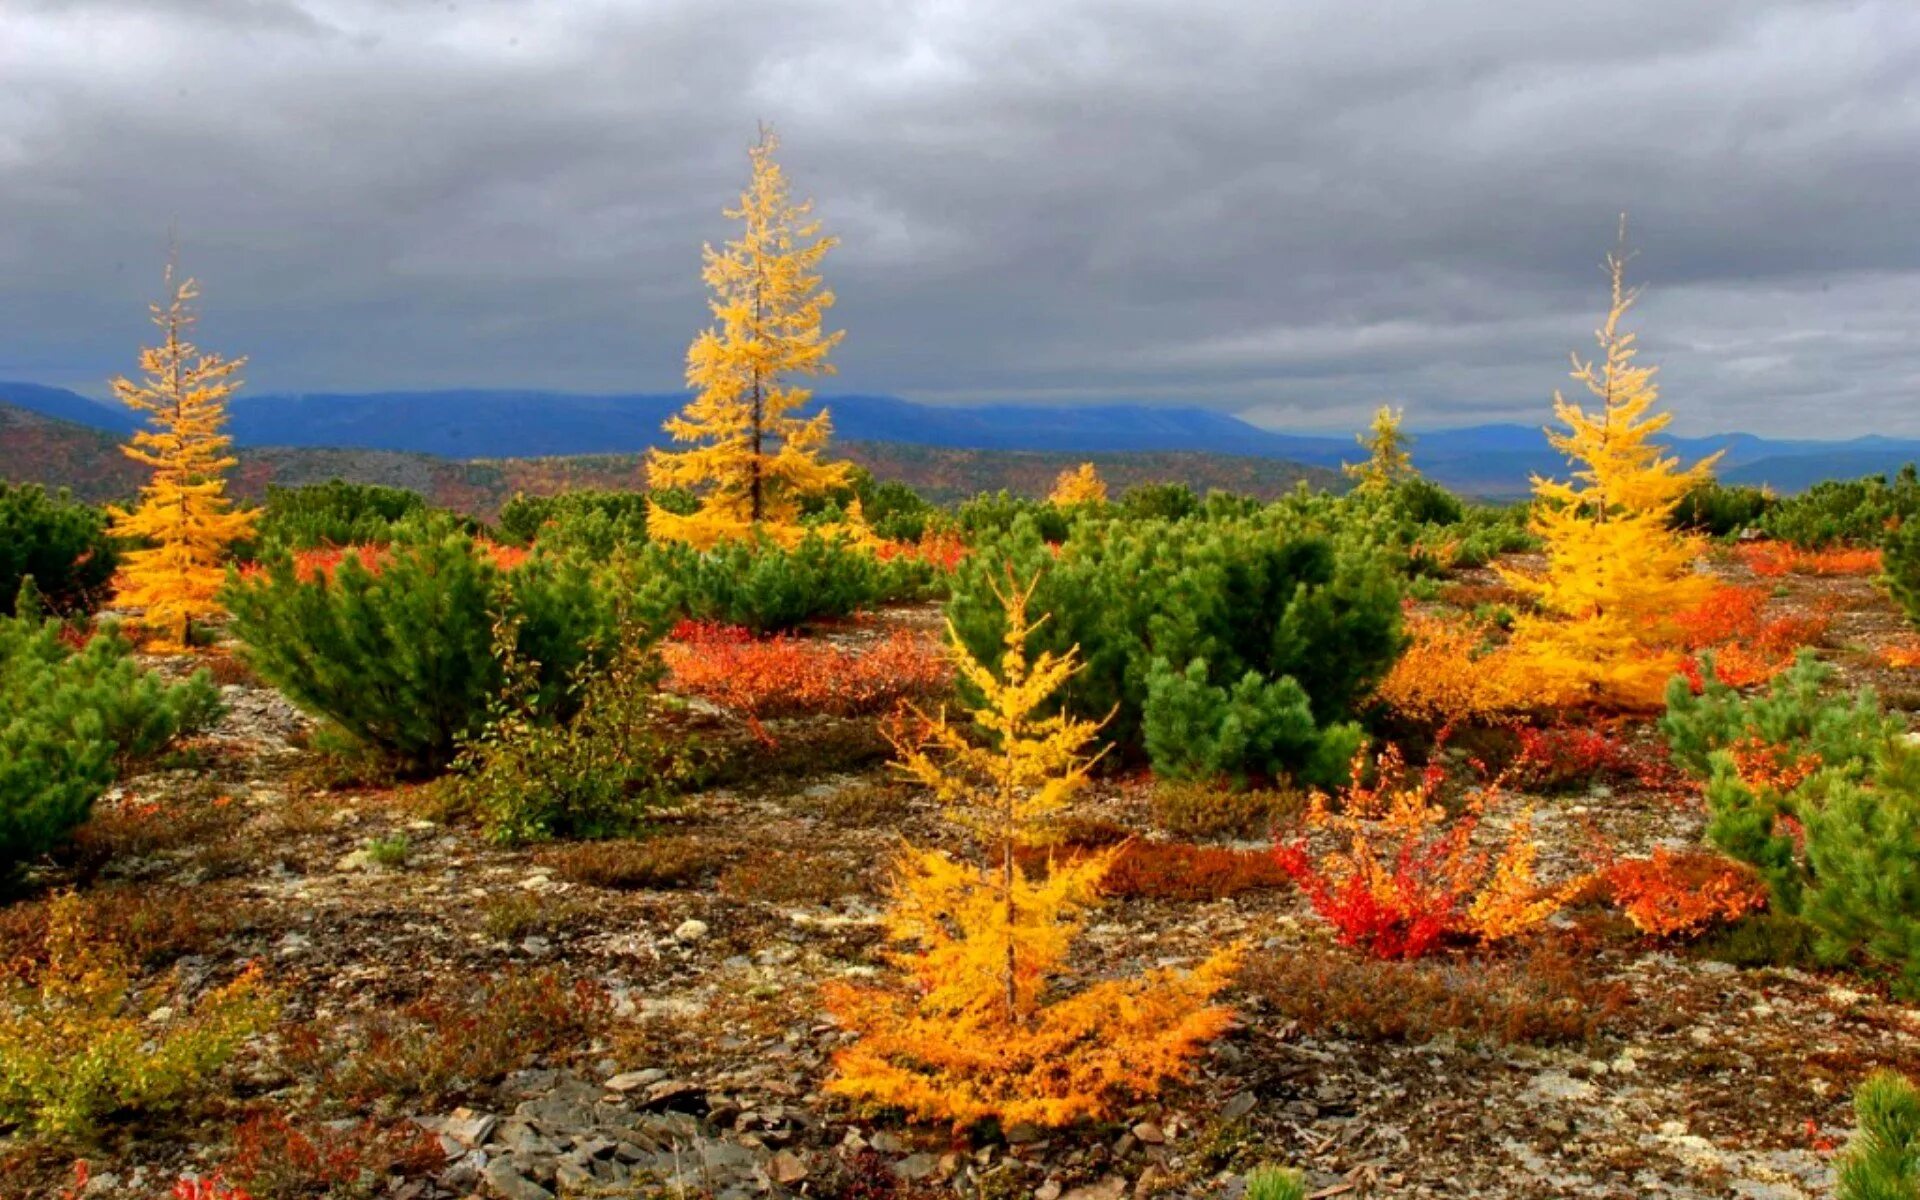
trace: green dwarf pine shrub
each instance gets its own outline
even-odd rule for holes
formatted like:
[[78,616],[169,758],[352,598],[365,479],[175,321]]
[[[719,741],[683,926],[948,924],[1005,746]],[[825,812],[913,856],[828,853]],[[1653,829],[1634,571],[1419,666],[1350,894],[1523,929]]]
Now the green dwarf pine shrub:
[[1854,1105],[1858,1130],[1837,1162],[1837,1200],[1920,1200],[1920,1090],[1898,1073],[1883,1071],[1869,1075],[1855,1094]]
[[1147,751],[1155,769],[1167,775],[1321,773],[1333,742],[1302,736],[1297,700],[1302,693],[1316,730],[1344,721],[1401,649],[1399,594],[1392,549],[1340,502],[1273,506],[1255,516],[1132,522],[1082,520],[1056,554],[1030,519],[980,545],[957,572],[948,615],[971,654],[993,662],[1005,624],[993,588],[1008,578],[1035,579],[1033,609],[1050,614],[1034,634],[1034,649],[1064,653],[1077,645],[1083,669],[1063,692],[1064,705],[1082,718],[1108,721],[1102,734],[1121,747]]
[[956,521],[969,540],[977,543],[992,536],[1010,533],[1023,517],[1032,521],[1037,535],[1044,541],[1057,544],[1066,540],[1072,518],[1063,510],[1039,500],[1018,496],[1003,490],[996,493],[983,493],[961,504],[956,514]]
[[1670,525],[1674,528],[1713,537],[1725,537],[1757,525],[1777,503],[1777,498],[1765,489],[1743,485],[1729,486],[1710,480],[1699,484],[1683,495],[1670,518]]
[[1316,726],[1310,698],[1291,676],[1268,679],[1251,669],[1229,688],[1209,682],[1207,661],[1195,659],[1178,672],[1164,659],[1156,658],[1150,666],[1143,718],[1143,744],[1149,758],[1166,778],[1186,780],[1226,777],[1243,786],[1251,774],[1270,778],[1290,774],[1310,781],[1331,783],[1340,779],[1365,739],[1360,727],[1350,721]]
[[1818,775],[1807,785],[1814,798],[1796,809],[1804,824],[1806,869],[1810,880],[1800,913],[1817,931],[1816,951],[1827,961],[1843,961],[1856,953],[1898,971],[1895,989],[1908,996],[1920,995],[1920,748],[1896,738],[1884,745],[1870,782],[1856,782],[1828,772]]
[[789,630],[811,620],[844,616],[884,601],[919,598],[933,583],[933,568],[905,557],[882,562],[871,553],[842,539],[810,534],[790,550],[767,543],[733,543],[702,552],[683,545],[650,547],[638,561],[646,578],[672,580],[681,610],[691,618],[737,625],[759,632]]
[[[1790,669],[1775,678],[1764,696],[1744,697],[1716,677],[1710,658],[1702,663],[1703,691],[1696,697],[1683,677],[1669,684],[1668,711],[1660,722],[1676,763],[1704,778],[1709,812],[1708,839],[1728,854],[1757,868],[1768,883],[1776,911],[1798,915],[1810,880],[1807,856],[1796,832],[1806,827],[1820,787],[1865,779],[1884,746],[1902,730],[1899,719],[1884,713],[1870,688],[1848,696],[1833,696],[1828,689],[1837,672],[1805,651]],[[1774,769],[1742,771],[1735,750],[1764,755]]]
[[373,571],[351,554],[331,573],[302,579],[288,550],[269,550],[260,575],[231,579],[224,596],[247,664],[302,708],[333,723],[357,743],[407,772],[430,772],[450,763],[461,741],[479,730],[506,681],[504,667],[494,650],[497,629],[510,628],[515,655],[535,666],[528,708],[545,720],[566,715],[575,702],[569,683],[584,666],[604,660],[611,651],[616,616],[612,589],[601,586],[590,566],[579,558],[537,554],[513,570],[503,570],[453,520],[437,515],[394,525],[388,553]]
[[521,546],[537,543],[550,550],[577,550],[604,560],[620,549],[633,549],[648,544],[646,520],[650,504],[683,516],[697,510],[698,499],[683,489],[657,489],[651,492],[581,489],[548,496],[515,495],[503,507],[496,525],[503,536]]
[[1848,481],[1823,481],[1799,494],[1782,499],[1762,516],[1759,527],[1770,536],[1806,548],[1816,549],[1842,543],[1871,544],[1879,541],[1890,529],[1920,515],[1920,474],[1908,463],[1890,481],[1879,475]]
[[254,539],[259,544],[275,543],[294,550],[322,547],[373,544],[387,541],[395,524],[427,513],[426,499],[418,493],[401,488],[332,479],[324,483],[286,487],[269,485],[264,505],[256,521]]
[[1141,484],[1128,489],[1120,496],[1117,516],[1124,520],[1182,520],[1199,514],[1202,509],[1202,500],[1186,483],[1171,482]]
[[1920,624],[1920,520],[1909,520],[1887,535],[1883,543],[1883,580],[1893,598],[1911,623]]
[[118,563],[103,511],[73,499],[64,491],[50,494],[36,485],[10,485],[0,481],[0,616],[14,615],[16,598],[26,580],[32,580],[47,609],[64,614],[89,610],[105,591]]
[[527,663],[510,664],[515,682],[493,721],[463,751],[456,764],[459,773],[442,784],[451,789],[456,809],[472,813],[497,841],[515,843],[561,838],[592,839],[638,832],[652,812],[675,797],[699,777],[700,752],[691,740],[665,724],[673,702],[656,691],[662,668],[653,652],[650,629],[629,629],[621,639],[622,651],[611,662],[572,681],[579,708],[569,720],[560,723],[536,720],[521,699],[535,686]]
[[203,671],[184,684],[171,685],[136,664],[129,645],[112,632],[94,638],[77,651],[62,638],[60,625],[31,616],[0,618],[0,877],[11,877],[22,865],[58,846],[87,818],[95,801],[113,780],[117,760],[153,754],[180,732],[208,723],[218,711],[217,691]]

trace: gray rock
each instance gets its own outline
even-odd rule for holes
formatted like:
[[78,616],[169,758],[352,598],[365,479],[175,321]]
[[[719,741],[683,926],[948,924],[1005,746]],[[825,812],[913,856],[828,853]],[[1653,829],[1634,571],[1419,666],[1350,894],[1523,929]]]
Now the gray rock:
[[497,1159],[487,1164],[483,1176],[488,1189],[502,1200],[554,1200],[554,1192],[522,1175],[512,1162],[506,1159]]

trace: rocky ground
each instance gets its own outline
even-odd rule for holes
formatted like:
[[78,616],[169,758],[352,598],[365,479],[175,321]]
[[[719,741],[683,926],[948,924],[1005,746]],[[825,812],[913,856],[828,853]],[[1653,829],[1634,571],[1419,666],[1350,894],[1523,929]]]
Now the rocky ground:
[[[744,760],[662,822],[644,869],[613,869],[568,847],[501,849],[444,812],[431,789],[332,780],[304,719],[274,693],[234,674],[225,719],[180,761],[118,787],[76,856],[39,882],[175,913],[153,972],[185,1002],[256,960],[282,999],[281,1023],[235,1066],[219,1094],[152,1125],[109,1129],[88,1146],[0,1141],[0,1195],[62,1196],[75,1157],[89,1160],[87,1196],[161,1198],[181,1173],[209,1170],[230,1154],[233,1130],[258,1112],[320,1112],[344,1143],[407,1139],[403,1170],[374,1169],[332,1194],[408,1197],[1038,1196],[1041,1200],[1240,1195],[1246,1170],[1268,1162],[1305,1168],[1319,1197],[1805,1197],[1830,1195],[1831,1149],[1847,1135],[1849,1091],[1876,1064],[1920,1072],[1920,1015],[1859,976],[1729,965],[1697,946],[1653,946],[1593,907],[1569,910],[1539,947],[1450,959],[1419,970],[1425,986],[1483,1001],[1475,986],[1509,971],[1508,997],[1537,993],[1554,1029],[1507,1036],[1482,1027],[1395,1029],[1396,979],[1338,949],[1296,893],[1274,888],[1211,901],[1116,900],[1097,913],[1082,946],[1092,973],[1187,961],[1230,939],[1253,944],[1234,1027],[1188,1083],[1106,1125],[1049,1134],[1021,1127],[964,1137],[867,1119],[822,1091],[841,1035],[817,1001],[823,981],[884,969],[876,917],[886,862],[898,839],[940,840],[929,799],[891,781],[869,722],[772,723],[773,747],[738,740]],[[1608,786],[1533,800],[1549,878],[1577,872],[1596,832],[1623,853],[1698,842],[1704,817],[1691,789]],[[1905,706],[1914,686],[1873,652],[1903,634],[1897,615],[1864,579],[1792,579],[1776,602],[1832,611],[1825,655]],[[1153,836],[1156,822],[1143,779],[1102,780],[1089,811]],[[400,1075],[388,1079],[363,1064],[377,1043]]]

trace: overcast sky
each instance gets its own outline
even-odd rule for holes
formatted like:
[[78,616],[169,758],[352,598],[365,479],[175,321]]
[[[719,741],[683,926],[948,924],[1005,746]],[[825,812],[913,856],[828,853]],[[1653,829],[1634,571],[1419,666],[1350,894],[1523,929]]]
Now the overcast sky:
[[828,391],[890,392],[921,400],[1140,400],[1211,405],[1281,429],[1352,428],[1381,399],[1403,403],[1417,426],[1545,417],[1571,350],[1586,350],[1606,294],[1598,265],[1627,209],[1646,293],[1637,324],[1682,431],[1920,434],[1920,10],[1917,0],[970,0],[941,3],[774,0],[0,0],[0,375],[103,392],[105,376],[132,369],[172,223],[204,293],[203,343],[249,357],[253,391],[459,386],[653,392],[679,386],[686,342],[706,317],[698,273],[701,242],[724,239],[758,119],[780,129],[785,167],[842,244],[825,263],[846,335]]

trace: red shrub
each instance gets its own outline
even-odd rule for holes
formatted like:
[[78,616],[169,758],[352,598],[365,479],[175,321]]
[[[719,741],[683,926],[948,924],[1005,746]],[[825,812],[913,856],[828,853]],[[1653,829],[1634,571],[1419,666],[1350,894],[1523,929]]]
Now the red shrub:
[[[317,578],[330,578],[349,555],[356,558],[364,568],[377,576],[391,552],[384,544],[327,546],[294,551],[293,561],[296,577],[303,582],[310,582]],[[500,569],[511,571],[527,561],[530,552],[524,548],[501,544],[482,538],[476,538],[474,545]],[[239,568],[242,578],[252,578],[265,570],[259,563],[248,563]]]
[[883,561],[899,558],[907,558],[926,563],[944,572],[953,572],[970,551],[970,547],[957,532],[927,530],[917,542],[889,541],[880,542],[875,551],[876,557]]
[[1791,573],[1824,576],[1868,575],[1880,573],[1882,567],[1881,551],[1876,548],[1849,548],[1841,547],[1819,550],[1805,550],[1786,543],[1768,541],[1743,545],[1736,550],[1739,557],[1755,575],[1765,578],[1777,578]]
[[226,1184],[217,1173],[213,1176],[204,1178],[182,1178],[176,1182],[170,1196],[172,1200],[254,1200],[246,1190]]
[[1700,655],[1711,652],[1717,677],[1736,688],[1765,682],[1790,666],[1799,650],[1825,636],[1832,616],[1825,611],[1767,618],[1763,613],[1770,599],[1765,588],[1721,585],[1699,605],[1674,615],[1682,648],[1694,652],[1683,661],[1681,669],[1698,693],[1701,685]]
[[665,643],[661,650],[669,672],[666,687],[681,694],[697,696],[744,715],[757,726],[761,719],[805,715],[854,716],[885,712],[904,700],[936,694],[949,686],[953,670],[944,648],[932,636],[900,629],[879,640],[858,646],[780,635],[765,639],[738,638],[730,627],[703,625],[682,629],[694,636]]
[[[395,1174],[423,1176],[444,1165],[445,1156],[436,1137],[409,1121],[387,1124],[370,1119],[345,1127],[314,1121],[297,1124],[284,1113],[273,1111],[252,1116],[234,1130],[232,1153],[221,1170],[199,1186],[224,1188],[222,1177],[238,1178],[263,1200],[333,1194],[335,1189],[358,1189],[369,1179]],[[183,1200],[252,1200],[247,1192],[233,1190],[174,1193]]]
[[1651,787],[1668,787],[1677,779],[1662,749],[1655,743],[1631,743],[1612,725],[1597,723],[1591,726],[1516,727],[1521,746],[1513,764],[1515,779],[1532,790],[1546,792],[1579,787],[1595,782],[1636,783]]

